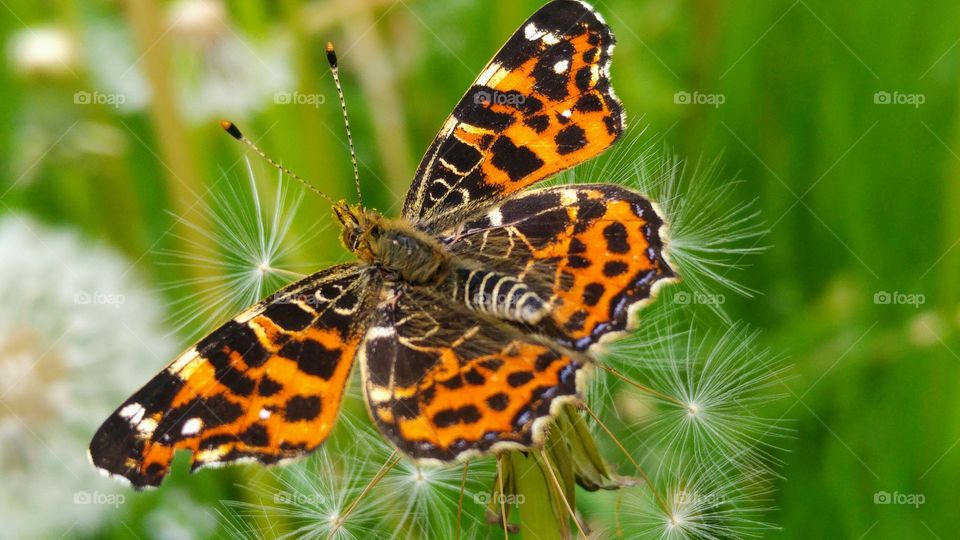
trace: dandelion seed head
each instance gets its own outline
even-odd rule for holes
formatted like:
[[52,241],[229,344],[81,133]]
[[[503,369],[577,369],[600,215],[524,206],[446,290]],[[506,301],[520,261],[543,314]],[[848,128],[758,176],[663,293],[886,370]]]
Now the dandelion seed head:
[[778,360],[756,344],[757,334],[738,324],[719,334],[693,330],[685,336],[684,345],[671,347],[676,355],[671,357],[672,363],[666,367],[653,367],[635,371],[633,375],[649,387],[660,409],[641,430],[644,440],[660,444],[679,460],[686,459],[688,451],[700,459],[706,456],[752,466],[775,465],[777,461],[771,451],[775,440],[789,431],[774,419],[763,416],[760,409],[783,396],[774,389],[784,381],[785,373]]
[[175,352],[162,334],[162,308],[158,299],[146,291],[130,271],[131,263],[108,248],[85,241],[73,231],[53,229],[16,213],[0,217],[0,294],[5,300],[0,306],[0,449],[0,505],[7,517],[5,533],[18,537],[57,537],[76,523],[75,533],[88,532],[124,502],[122,485],[100,476],[87,462],[86,451],[90,434],[124,397],[133,391],[143,372],[152,370]]
[[664,292],[673,303],[685,306],[703,305],[729,322],[723,308],[726,298],[723,291],[750,297],[757,292],[738,281],[737,271],[747,268],[750,257],[766,250],[763,239],[767,232],[753,201],[743,202],[736,194],[739,181],[726,181],[719,178],[720,160],[699,161],[691,165],[665,148],[644,141],[641,131],[630,134],[612,150],[608,158],[592,162],[558,177],[555,183],[576,183],[580,181],[600,181],[620,184],[643,193],[659,207],[667,223],[667,255],[682,282]]
[[[172,319],[174,328],[206,331],[214,324],[258,301],[268,294],[302,275],[295,270],[302,268],[289,263],[291,256],[319,234],[320,228],[304,234],[292,235],[293,219],[302,200],[302,190],[292,194],[288,181],[282,174],[278,174],[272,198],[262,194],[251,164],[245,161],[245,180],[228,175],[221,179],[224,187],[207,202],[198,205],[199,220],[208,224],[201,225],[189,219],[175,216],[180,223],[198,236],[201,242],[189,237],[179,238],[191,246],[189,250],[167,250],[159,253],[162,264],[197,269],[201,276],[168,283],[163,289],[179,292]],[[197,291],[198,286],[202,287],[203,293]]]
[[624,503],[624,525],[638,537],[676,540],[697,539],[718,540],[728,538],[742,538],[759,536],[773,527],[762,520],[763,514],[770,511],[769,504],[770,487],[754,472],[743,472],[721,464],[691,462],[677,468],[661,468],[653,482],[663,496],[657,497],[645,485],[630,489]]

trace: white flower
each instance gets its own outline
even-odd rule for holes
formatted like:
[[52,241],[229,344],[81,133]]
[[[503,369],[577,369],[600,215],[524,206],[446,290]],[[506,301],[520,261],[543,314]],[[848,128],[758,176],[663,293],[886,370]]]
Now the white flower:
[[[290,61],[289,42],[282,33],[273,33],[269,39],[257,40],[247,36],[231,22],[225,6],[218,0],[182,0],[170,6],[164,20],[156,22],[163,26],[164,50],[168,52],[172,87],[176,95],[180,113],[190,122],[200,124],[223,118],[243,119],[274,104],[274,97],[277,92],[291,90],[295,81]],[[89,65],[98,91],[125,96],[120,111],[136,111],[148,106],[152,98],[152,91],[142,72],[141,52],[133,35],[119,22],[97,24],[85,37],[90,60]]]
[[73,39],[65,30],[55,27],[35,27],[22,30],[14,34],[9,38],[8,47],[12,65],[20,73],[26,75],[61,75],[72,72],[72,68],[76,66],[77,55],[76,46]]
[[171,7],[168,23],[172,33],[177,39],[170,44],[182,112],[187,119],[197,123],[227,117],[243,117],[273,104],[274,93],[292,88],[293,76],[289,61],[290,55],[285,42],[277,39],[267,42],[255,42],[230,23],[225,6],[218,0],[182,0]]
[[87,460],[87,445],[97,425],[131,392],[144,381],[144,374],[158,368],[174,352],[162,338],[160,303],[133,280],[129,263],[108,249],[85,242],[75,233],[54,231],[15,214],[0,218],[0,357],[0,514],[5,533],[13,537],[46,537],[87,530],[106,515],[116,514],[130,493],[111,481],[101,478]]

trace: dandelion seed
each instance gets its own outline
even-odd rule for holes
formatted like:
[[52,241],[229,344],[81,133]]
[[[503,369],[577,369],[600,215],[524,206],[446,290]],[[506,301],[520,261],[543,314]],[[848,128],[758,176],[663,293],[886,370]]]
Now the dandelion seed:
[[[247,489],[252,493],[251,499],[259,502],[239,501],[225,501],[228,522],[233,523],[230,532],[234,538],[258,538],[262,537],[324,539],[330,538],[349,539],[375,536],[376,525],[385,517],[381,507],[376,504],[360,504],[352,506],[354,500],[362,494],[369,481],[366,455],[353,449],[331,445],[319,449],[310,461],[291,465],[278,470],[270,469],[266,476],[269,481],[260,480],[251,482]],[[238,523],[230,517],[242,518],[245,523]],[[263,521],[267,525],[256,527],[257,521]]]
[[393,499],[392,510],[393,520],[396,524],[391,537],[404,538],[409,531],[418,531],[424,538],[437,538],[450,535],[457,528],[457,510],[462,498],[467,502],[461,517],[460,527],[470,527],[474,524],[483,522],[482,505],[474,503],[488,490],[493,477],[492,460],[476,460],[470,464],[470,474],[464,483],[463,465],[438,466],[434,467],[418,464],[408,459],[402,459],[394,470],[386,476],[380,491],[383,495],[400,493],[404,494],[403,499]]
[[[311,233],[292,236],[293,219],[302,199],[302,192],[290,193],[289,185],[282,175],[278,176],[276,193],[272,204],[263,205],[251,164],[246,161],[247,181],[230,181],[223,193],[215,195],[210,203],[200,205],[198,210],[211,225],[203,228],[181,217],[176,217],[180,222],[210,241],[209,246],[179,237],[192,248],[186,251],[174,250],[161,252],[162,264],[200,269],[203,276],[170,283],[163,290],[194,291],[179,295],[172,318],[175,328],[182,330],[188,327],[199,330],[209,329],[212,325],[258,301],[265,296],[296,278],[304,276],[287,262],[293,254],[325,229],[317,228]],[[201,296],[208,304],[199,306]],[[195,292],[198,286],[204,288],[203,292]]]
[[657,489],[665,493],[665,497],[655,498],[651,490],[642,486],[630,489],[624,501],[622,524],[629,536],[670,540],[718,540],[732,538],[757,537],[774,528],[762,520],[763,515],[771,510],[769,503],[770,486],[764,474],[753,471],[744,472],[717,464],[694,464],[675,469],[662,469],[654,482]]
[[743,466],[766,468],[777,464],[772,440],[787,434],[788,430],[773,419],[761,416],[759,411],[766,405],[782,397],[771,390],[783,381],[784,371],[769,353],[756,347],[757,334],[736,324],[718,336],[707,333],[700,339],[695,331],[688,333],[684,348],[672,347],[683,353],[672,357],[673,363],[667,368],[656,367],[636,371],[633,375],[650,387],[650,397],[659,402],[661,410],[642,431],[644,441],[658,442],[680,461],[690,458],[683,452],[692,451],[696,459],[718,459]]

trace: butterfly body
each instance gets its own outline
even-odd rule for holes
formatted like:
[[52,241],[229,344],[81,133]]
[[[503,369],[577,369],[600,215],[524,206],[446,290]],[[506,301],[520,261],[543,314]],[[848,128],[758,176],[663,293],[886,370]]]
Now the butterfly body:
[[659,288],[677,279],[667,258],[667,227],[656,206],[639,193],[625,187],[600,183],[531,188],[534,184],[593,157],[610,147],[624,131],[624,113],[608,79],[614,36],[599,14],[578,0],[554,0],[532,15],[500,50],[463,97],[424,156],[398,219],[344,201],[333,206],[343,244],[359,260],[324,269],[275,293],[227,322],[180,356],[121,405],[95,434],[89,451],[96,467],[141,487],[158,485],[168,472],[175,450],[193,452],[193,469],[251,458],[266,465],[301,456],[317,448],[333,429],[352,367],[359,366],[364,398],[373,421],[388,440],[413,459],[443,463],[509,448],[527,449],[542,443],[544,428],[562,404],[580,401],[583,376],[599,346],[636,326],[638,310],[653,300]]

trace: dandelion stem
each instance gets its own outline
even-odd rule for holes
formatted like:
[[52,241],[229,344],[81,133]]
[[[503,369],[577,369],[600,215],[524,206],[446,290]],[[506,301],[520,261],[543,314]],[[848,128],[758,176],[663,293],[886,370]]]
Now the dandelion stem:
[[381,481],[384,476],[402,459],[398,455],[398,451],[395,449],[377,473],[354,500],[347,509],[342,516],[338,517],[335,526],[326,540],[332,540],[336,534],[342,527],[350,515],[355,509],[359,503],[374,486]]
[[663,393],[641,384],[633,380],[621,373],[617,370],[609,366],[597,363],[597,366],[625,382],[644,392],[664,400],[685,408],[689,408],[687,404],[673,397]]
[[615,435],[585,403],[582,407],[587,411],[594,420],[607,434],[619,448],[634,467],[637,472],[643,479],[650,489],[662,510],[667,514],[668,510],[666,502],[656,489],[650,478],[644,470]]
[[464,462],[461,480],[459,497],[457,515],[457,525],[456,540],[460,540],[462,529],[462,516],[464,497],[465,489],[470,461],[468,460]]
[[503,528],[505,540],[509,540],[509,532],[507,520],[507,516],[505,503],[506,497],[504,493],[503,478],[504,471],[503,468],[503,461],[498,458],[497,463],[498,472],[497,476],[499,487],[499,498],[501,521]]
[[546,468],[563,503],[568,512],[573,519],[576,526],[579,532],[586,540],[590,537],[585,533],[581,523],[570,504],[562,487],[556,475],[552,464],[549,459],[545,450],[541,448],[540,454],[546,466]]

